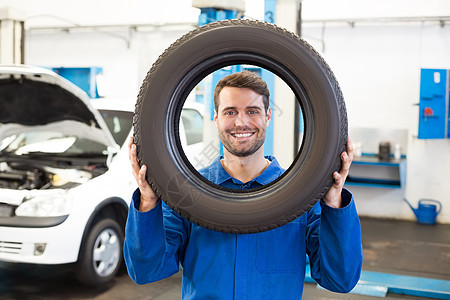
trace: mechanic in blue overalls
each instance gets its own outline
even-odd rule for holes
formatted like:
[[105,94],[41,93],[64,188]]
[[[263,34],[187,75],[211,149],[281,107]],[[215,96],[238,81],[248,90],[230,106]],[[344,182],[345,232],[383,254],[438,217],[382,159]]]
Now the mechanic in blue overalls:
[[[353,151],[350,140],[341,156],[342,164],[341,170],[333,174],[334,183],[323,197],[312,209],[289,224],[265,232],[250,234],[229,234],[206,229],[190,222],[180,216],[159,199],[145,179],[146,165],[140,167],[137,161],[136,148],[131,138],[130,143],[130,159],[135,177],[139,187],[133,195],[127,222],[124,249],[124,255],[129,275],[137,284],[145,284],[163,279],[178,272],[180,263],[183,268],[182,293],[184,299],[301,299],[305,277],[306,255],[310,256],[311,276],[323,287],[334,292],[349,292],[357,283],[360,277],[362,262],[361,229],[354,201],[350,192],[343,188],[352,161]],[[224,147],[223,156],[218,157],[210,166],[199,171],[206,178],[216,184],[229,188],[254,188],[269,183],[279,177],[284,171],[273,156],[264,156],[264,143],[267,127],[271,119],[271,111],[268,103],[269,91],[265,82],[252,72],[244,71],[224,77],[217,85],[214,93],[215,111],[214,121],[218,129],[220,139]]]

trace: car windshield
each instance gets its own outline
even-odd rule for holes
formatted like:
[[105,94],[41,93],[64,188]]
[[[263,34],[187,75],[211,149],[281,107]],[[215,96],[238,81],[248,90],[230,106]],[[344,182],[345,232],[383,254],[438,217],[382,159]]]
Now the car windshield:
[[84,154],[95,155],[107,155],[107,146],[99,142],[84,138],[64,134],[60,132],[52,131],[31,131],[12,135],[2,139],[0,142],[0,151],[4,153],[14,154],[19,156],[33,153],[74,155]]
[[195,109],[183,108],[181,115],[181,117],[184,127],[187,141],[187,145],[190,145],[204,141],[203,140],[203,118],[201,114]]
[[129,111],[112,110],[102,109],[98,109],[103,118],[117,144],[121,146],[124,144],[132,127],[132,123],[133,113]]

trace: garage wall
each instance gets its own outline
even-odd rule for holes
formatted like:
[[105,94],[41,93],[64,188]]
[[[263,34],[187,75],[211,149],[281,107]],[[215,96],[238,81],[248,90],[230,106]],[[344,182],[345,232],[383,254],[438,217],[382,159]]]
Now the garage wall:
[[323,28],[304,28],[305,38],[318,37],[321,41],[310,38],[310,42],[320,51],[330,65],[341,85],[348,109],[350,131],[354,129],[407,130],[408,143],[401,151],[407,155],[407,183],[404,191],[399,192],[380,189],[375,190],[357,188],[358,206],[361,214],[400,218],[414,219],[412,212],[402,200],[404,194],[416,207],[418,199],[429,198],[441,201],[444,208],[438,219],[441,222],[450,222],[450,173],[450,140],[417,140],[419,111],[417,104],[419,100],[420,68],[450,68],[450,57],[446,54],[450,49],[450,24],[443,28],[438,24],[391,24],[357,25],[353,28],[347,25],[325,28],[325,34],[322,33]]
[[[64,1],[50,0],[34,1],[30,0],[1,0],[0,7],[10,7],[24,13],[26,17],[25,58],[25,63],[36,65],[54,67],[78,67],[99,66],[103,68],[106,84],[107,97],[135,100],[141,83],[151,65],[162,51],[184,33],[192,29],[197,20],[199,10],[192,7],[190,1],[177,0],[171,1],[148,1],[133,0],[127,1],[112,0],[94,1],[81,0],[68,7],[68,2]],[[180,26],[164,26],[168,23],[178,23]]]
[[[359,212],[363,215],[409,219],[414,220],[414,215],[402,200],[403,194],[415,205],[420,198],[432,198],[440,201],[444,204],[443,212],[439,215],[438,222],[450,223],[450,140],[417,140],[418,108],[414,105],[419,99],[420,68],[450,68],[450,25],[448,21],[442,28],[438,22],[392,22],[380,21],[382,17],[450,16],[450,4],[447,0],[413,1],[376,1],[366,0],[362,1],[304,0],[303,5],[303,37],[322,54],[334,72],[341,86],[347,104],[350,128],[404,130],[408,131],[408,141],[404,151],[407,155],[407,184],[404,190],[354,188]],[[45,66],[99,66],[103,67],[107,88],[107,96],[134,102],[143,78],[153,62],[164,49],[184,33],[192,29],[197,20],[198,10],[190,6],[191,1],[181,0],[165,1],[91,1],[81,0],[68,10],[66,2],[53,0],[3,0],[1,4],[23,10],[27,16],[27,21],[25,61],[29,64]],[[263,0],[247,0],[247,13],[254,18],[263,19]],[[63,32],[58,27],[72,25],[118,25],[105,29],[75,29]],[[352,27],[345,20],[356,18],[374,18],[378,19],[372,22],[355,22]],[[135,30],[127,24],[153,24]],[[181,25],[164,26],[175,22]]]
[[152,64],[157,58],[173,41],[193,27],[185,26],[169,30],[159,29],[147,32],[131,32],[129,41],[116,37],[129,35],[128,29],[110,31],[106,33],[86,32],[78,32],[68,33],[56,31],[46,32],[27,32],[26,40],[25,62],[29,64],[52,67],[80,67],[97,66],[102,67],[106,86],[106,97],[135,102],[141,83]]
[[[312,1],[304,0],[303,5],[303,37],[311,43],[325,58],[339,81],[347,104],[350,130],[355,129],[378,129],[382,131],[407,130],[407,142],[402,152],[407,155],[406,188],[398,190],[394,189],[349,187],[355,193],[359,214],[364,215],[415,220],[415,216],[403,200],[404,195],[416,208],[419,199],[435,199],[442,202],[443,209],[436,221],[450,224],[450,140],[417,140],[418,126],[418,111],[420,76],[420,68],[433,68],[450,69],[450,21],[443,26],[439,22],[421,21],[417,20],[438,16],[450,16],[450,3],[445,1]],[[407,16],[412,21],[404,21]]]

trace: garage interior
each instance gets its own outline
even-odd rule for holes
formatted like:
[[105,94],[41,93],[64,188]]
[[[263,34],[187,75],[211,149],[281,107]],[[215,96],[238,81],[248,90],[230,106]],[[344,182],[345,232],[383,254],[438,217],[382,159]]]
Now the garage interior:
[[[346,186],[353,194],[361,221],[364,261],[360,282],[350,294],[337,294],[323,290],[307,275],[303,297],[307,299],[450,299],[450,55],[450,3],[446,0],[356,1],[308,0],[174,1],[79,1],[69,9],[61,1],[2,0],[0,10],[0,65],[24,64],[48,68],[73,82],[85,91],[93,101],[98,100],[134,104],[142,82],[153,63],[164,50],[178,38],[197,27],[214,21],[242,17],[270,22],[294,32],[310,44],[326,61],[335,74],[343,93],[347,109],[349,133],[355,148],[355,155]],[[79,285],[65,266],[38,266],[0,262],[0,299],[58,299],[63,295],[67,299],[181,299],[181,274],[144,286],[134,285],[125,272],[119,275],[105,288],[95,289]],[[288,169],[301,145],[302,122],[293,93],[280,78],[261,70],[273,90],[274,123],[268,134],[268,150]],[[234,68],[225,69],[210,76],[197,86],[188,100],[207,105],[211,98],[211,85]],[[210,134],[213,130],[211,110],[205,109],[203,142],[219,150],[218,139]],[[202,164],[208,163],[208,157],[202,157]]]

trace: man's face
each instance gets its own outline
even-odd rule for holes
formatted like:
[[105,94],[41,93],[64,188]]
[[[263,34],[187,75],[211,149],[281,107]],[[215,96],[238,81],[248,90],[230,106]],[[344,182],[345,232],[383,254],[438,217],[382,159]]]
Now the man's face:
[[226,150],[232,154],[239,157],[245,157],[253,154],[263,146],[266,134],[266,128],[268,127],[271,117],[270,107],[266,114],[263,102],[263,96],[250,89],[244,88],[224,87],[219,95],[219,102],[218,111],[215,113],[214,120],[218,129],[219,136],[222,143]]

